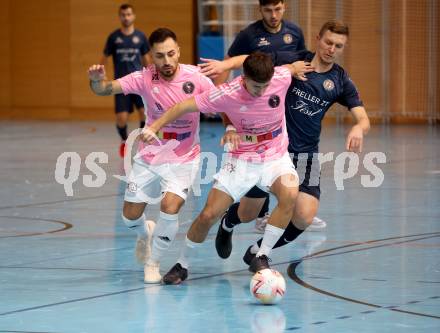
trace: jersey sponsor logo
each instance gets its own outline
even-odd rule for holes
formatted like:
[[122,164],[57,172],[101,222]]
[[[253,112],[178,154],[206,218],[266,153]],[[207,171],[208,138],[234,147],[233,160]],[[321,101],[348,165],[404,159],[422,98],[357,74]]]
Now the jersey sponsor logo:
[[183,91],[187,94],[192,94],[195,88],[195,85],[190,81],[185,81],[187,82],[183,83],[182,87]]
[[290,106],[293,110],[298,111],[308,116],[312,117],[316,114],[320,113],[324,110],[321,108],[315,111],[312,110],[314,109],[310,107],[306,102],[302,101],[297,101],[295,107],[294,106]]
[[136,44],[140,43],[140,38],[138,36],[134,36],[132,39],[132,41],[135,45]]
[[277,95],[271,95],[269,99],[268,103],[270,107],[275,108],[279,106],[280,102],[280,97]]
[[334,89],[335,85],[333,81],[329,79],[327,79],[323,82],[323,86],[325,90],[330,91]]
[[164,111],[163,107],[157,102],[155,102],[155,105],[158,111]]
[[119,44],[123,43],[123,42],[122,38],[118,37],[117,37],[115,41],[115,44]]
[[293,36],[291,34],[287,33],[288,34],[284,34],[283,39],[284,43],[287,44],[291,44],[293,41]]
[[260,36],[259,41],[257,45],[259,47],[264,46],[268,46],[272,44],[268,41],[267,41],[265,37],[261,37]]

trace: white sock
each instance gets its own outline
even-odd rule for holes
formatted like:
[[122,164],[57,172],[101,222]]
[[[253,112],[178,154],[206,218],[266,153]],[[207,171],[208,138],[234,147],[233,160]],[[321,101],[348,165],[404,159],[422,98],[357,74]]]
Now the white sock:
[[143,213],[142,216],[135,220],[131,220],[127,219],[124,215],[122,215],[122,219],[126,226],[131,230],[135,231],[140,238],[146,238],[147,236],[147,232],[144,221],[145,221],[145,217]]
[[256,257],[258,257],[264,255],[269,256],[271,251],[273,247],[281,236],[283,235],[284,231],[284,229],[268,224],[267,223],[263,237],[262,243],[259,250],[256,255]]
[[260,248],[258,244],[259,243],[256,243],[251,247],[250,252],[250,253],[254,254],[258,253],[258,252]]
[[192,242],[186,235],[185,241],[185,245],[177,262],[181,264],[182,267],[188,269],[190,261],[190,259],[193,259],[197,254],[198,250],[197,250],[202,244],[203,243],[198,243]]
[[174,239],[178,231],[178,214],[168,214],[161,211],[158,218],[153,235],[152,246],[152,251],[148,263],[151,264],[154,262],[158,262],[163,254],[167,251]]

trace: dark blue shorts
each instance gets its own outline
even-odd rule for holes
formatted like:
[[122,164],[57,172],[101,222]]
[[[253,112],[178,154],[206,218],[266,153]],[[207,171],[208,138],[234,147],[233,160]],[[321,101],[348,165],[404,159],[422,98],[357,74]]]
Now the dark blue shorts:
[[138,109],[144,107],[142,99],[139,95],[132,94],[126,95],[122,94],[118,94],[114,96],[115,100],[115,113],[123,112],[127,112],[132,113],[134,109],[133,105],[134,106]]
[[[294,165],[296,169],[301,183],[299,187],[299,191],[311,195],[320,201],[320,164],[318,158],[312,154],[303,153],[305,154],[296,154],[290,153],[291,158]],[[270,195],[256,186],[255,186],[246,193],[245,197],[252,198],[265,198]]]

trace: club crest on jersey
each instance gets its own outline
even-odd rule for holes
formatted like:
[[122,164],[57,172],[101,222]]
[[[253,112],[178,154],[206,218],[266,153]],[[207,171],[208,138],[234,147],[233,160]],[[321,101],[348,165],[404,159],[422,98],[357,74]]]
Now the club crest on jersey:
[[293,37],[292,35],[287,33],[288,34],[284,34],[283,39],[284,43],[287,44],[291,44],[293,41]]
[[140,42],[140,38],[138,36],[134,36],[132,39],[132,41],[134,44],[138,44]]
[[192,82],[188,81],[184,83],[182,87],[183,91],[187,94],[192,94],[195,88],[195,86]]
[[275,108],[279,106],[280,102],[280,97],[277,95],[271,95],[269,99],[268,103],[270,107]]
[[333,81],[329,79],[327,79],[323,82],[323,86],[325,90],[329,91],[333,90],[335,86]]

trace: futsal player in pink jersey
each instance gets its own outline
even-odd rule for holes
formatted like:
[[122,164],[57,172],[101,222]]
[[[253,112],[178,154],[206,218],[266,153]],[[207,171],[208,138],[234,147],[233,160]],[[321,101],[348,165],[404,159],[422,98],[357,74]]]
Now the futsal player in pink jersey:
[[[151,145],[146,146],[140,141],[137,155],[135,156],[132,170],[128,178],[128,183],[125,194],[122,218],[127,227],[135,231],[138,235],[136,253],[138,260],[144,264],[144,283],[158,283],[162,278],[159,271],[161,257],[166,252],[178,232],[178,214],[185,201],[199,169],[200,144],[199,139],[199,114],[189,112],[163,127],[158,133],[158,139]],[[151,126],[155,120],[161,117],[168,108],[192,96],[208,91],[214,87],[211,81],[200,73],[197,66],[179,64],[180,51],[175,33],[165,28],[154,30],[149,39],[149,43],[152,49],[153,64],[145,68],[113,81],[106,81],[104,65],[94,65],[89,68],[90,87],[97,95],[136,94],[141,96],[147,108],[147,126]],[[160,197],[160,212],[155,227],[146,222],[144,212],[147,204],[151,202]],[[152,247],[149,245],[152,232]]]
[[214,176],[215,182],[209,194],[204,208],[192,224],[187,234],[185,245],[177,262],[163,278],[164,284],[178,284],[187,278],[190,258],[205,239],[210,229],[233,202],[237,201],[251,188],[256,185],[263,190],[272,192],[278,198],[278,203],[272,213],[263,237],[263,242],[251,265],[257,271],[269,267],[268,257],[272,248],[288,224],[292,215],[298,190],[298,177],[287,151],[288,141],[285,118],[284,103],[286,93],[292,80],[293,68],[288,66],[284,67],[274,67],[270,56],[260,52],[256,52],[247,57],[243,65],[244,75],[209,91],[195,96],[174,106],[161,117],[144,130],[141,138],[148,143],[154,142],[155,135],[166,125],[185,114],[224,112],[231,121],[241,138],[223,160],[221,170]]

